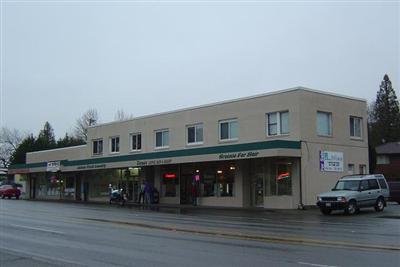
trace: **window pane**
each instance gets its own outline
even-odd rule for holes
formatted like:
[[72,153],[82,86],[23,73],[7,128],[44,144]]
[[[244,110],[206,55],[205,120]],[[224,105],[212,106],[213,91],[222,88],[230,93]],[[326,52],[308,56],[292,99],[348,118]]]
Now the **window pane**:
[[360,137],[361,139],[361,119],[357,118],[354,121],[354,134],[356,137]]
[[162,145],[162,132],[156,132],[156,147],[161,147]]
[[378,180],[381,188],[383,189],[387,189],[387,186],[384,180],[385,179],[380,179]]
[[117,137],[116,140],[116,150],[114,151],[119,152],[119,137]]
[[188,127],[188,143],[194,143],[195,141],[195,127]]
[[318,135],[331,135],[331,113],[319,112],[317,114],[317,131]]
[[137,149],[140,150],[141,150],[141,134],[138,134],[137,137]]
[[196,142],[203,142],[203,127],[202,125],[198,125],[196,128]]
[[238,138],[238,125],[237,121],[233,121],[229,123],[230,125],[230,139]]
[[268,135],[277,135],[277,124],[272,124],[268,126]]
[[100,140],[98,142],[98,147],[97,151],[99,154],[103,153],[103,142],[104,141]]
[[98,141],[93,141],[93,154],[97,154],[98,153],[97,142]]
[[136,135],[132,135],[132,150],[137,150],[137,136]]
[[277,113],[272,113],[268,114],[268,123],[271,124],[277,123]]
[[166,131],[162,132],[162,140],[163,138],[162,143],[163,143],[162,146],[168,146],[169,144],[169,131]]
[[268,115],[268,135],[277,135],[277,113],[271,113],[269,114]]
[[285,134],[289,133],[289,112],[283,112],[281,113],[280,114],[280,125],[281,129],[280,130],[280,134]]
[[228,139],[229,139],[228,129],[229,127],[228,128],[228,123],[221,123],[220,126],[220,138],[221,140]]
[[115,140],[113,137],[111,140],[111,152],[115,152],[115,144],[116,146]]
[[355,135],[354,130],[354,118],[351,117],[350,120],[350,136],[354,137],[353,136]]

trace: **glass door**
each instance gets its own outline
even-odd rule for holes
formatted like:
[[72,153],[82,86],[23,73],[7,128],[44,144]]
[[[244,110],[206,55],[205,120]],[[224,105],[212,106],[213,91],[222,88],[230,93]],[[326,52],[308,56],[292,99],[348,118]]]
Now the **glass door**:
[[262,207],[264,204],[264,182],[263,175],[255,175],[255,176],[252,182],[253,202],[253,206],[258,207]]
[[264,160],[262,159],[256,159],[251,161],[251,171],[252,169],[251,178],[251,198],[252,206],[255,207],[263,207],[264,205]]

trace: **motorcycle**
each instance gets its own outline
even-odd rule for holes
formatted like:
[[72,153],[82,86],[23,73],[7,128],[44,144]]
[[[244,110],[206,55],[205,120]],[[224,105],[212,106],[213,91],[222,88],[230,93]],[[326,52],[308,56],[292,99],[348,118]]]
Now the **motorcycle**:
[[127,196],[123,189],[118,189],[120,190],[113,190],[111,193],[110,197],[109,204],[116,203],[117,203],[121,206],[123,206],[127,201]]

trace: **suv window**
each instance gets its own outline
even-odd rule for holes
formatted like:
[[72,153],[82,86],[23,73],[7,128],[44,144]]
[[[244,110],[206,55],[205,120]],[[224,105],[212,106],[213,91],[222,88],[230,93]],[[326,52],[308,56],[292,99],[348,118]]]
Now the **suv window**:
[[360,184],[360,190],[363,191],[369,190],[369,187],[368,180],[362,180]]
[[369,185],[369,189],[372,190],[379,189],[379,187],[378,183],[376,179],[369,179],[368,181]]
[[387,189],[387,185],[384,179],[378,179],[380,187],[382,188],[380,189]]

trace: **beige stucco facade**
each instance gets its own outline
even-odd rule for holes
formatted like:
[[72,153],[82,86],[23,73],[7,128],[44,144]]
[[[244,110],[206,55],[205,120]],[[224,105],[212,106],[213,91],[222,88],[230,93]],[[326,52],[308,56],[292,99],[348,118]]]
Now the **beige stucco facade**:
[[[268,94],[136,118],[131,120],[108,123],[90,127],[88,131],[88,144],[83,146],[28,153],[26,166],[14,166],[14,173],[23,172],[33,173],[46,172],[46,163],[52,161],[61,161],[60,171],[64,173],[84,172],[88,170],[138,167],[154,167],[154,187],[161,188],[162,177],[160,166],[174,164],[186,164],[208,162],[230,162],[235,165],[235,176],[232,196],[226,197],[211,196],[199,198],[199,205],[246,207],[254,205],[252,198],[252,177],[262,177],[252,170],[252,164],[258,159],[264,159],[263,201],[262,206],[266,208],[295,208],[300,205],[314,205],[316,195],[333,187],[337,179],[349,172],[350,165],[354,164],[354,172],[363,171],[368,172],[367,104],[365,100],[297,87]],[[267,195],[270,186],[266,181],[272,181],[270,168],[275,168],[272,164],[281,164],[280,160],[290,164],[291,194]],[[288,112],[288,133],[269,136],[267,130],[268,126],[267,113]],[[320,155],[321,151],[338,153],[343,156],[341,160],[342,171],[326,171],[321,169]],[[237,124],[237,138],[233,140],[220,141],[220,122],[225,120],[235,120]],[[331,135],[321,137],[317,132],[317,112],[324,112],[331,115]],[[192,145],[188,144],[187,126],[202,124],[203,134],[203,142]],[[156,130],[169,130],[169,146],[161,148],[155,148]],[[350,116],[361,122],[361,137],[350,137]],[[141,133],[141,151],[132,151],[130,134]],[[178,183],[175,197],[161,197],[159,202],[177,204],[181,202]],[[99,155],[93,155],[93,140],[103,140],[103,152]],[[119,136],[119,153],[111,152],[110,138]]]

